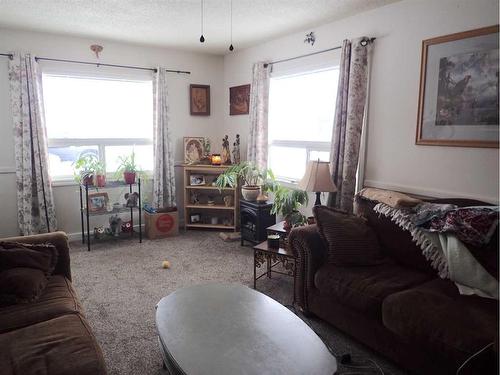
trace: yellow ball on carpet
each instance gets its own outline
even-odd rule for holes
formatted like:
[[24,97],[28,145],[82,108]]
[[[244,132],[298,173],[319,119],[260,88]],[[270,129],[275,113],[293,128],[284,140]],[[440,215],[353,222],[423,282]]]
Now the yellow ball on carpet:
[[171,268],[170,267],[170,262],[166,260],[165,259],[162,263],[162,267],[165,269]]

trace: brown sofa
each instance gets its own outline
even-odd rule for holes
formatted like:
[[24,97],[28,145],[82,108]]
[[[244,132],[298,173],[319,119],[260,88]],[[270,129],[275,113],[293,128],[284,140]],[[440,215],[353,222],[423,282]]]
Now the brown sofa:
[[[392,259],[390,263],[373,266],[341,267],[326,262],[327,250],[320,237],[316,225],[297,228],[290,233],[290,244],[298,259],[296,293],[298,304],[303,311],[327,321],[381,354],[391,359],[410,372],[421,374],[456,374],[461,365],[472,355],[490,343],[495,343],[460,369],[460,374],[497,374],[496,368],[498,348],[498,301],[474,296],[461,296],[452,281],[439,279],[408,233],[386,218],[373,212],[374,202],[358,199],[355,212],[367,218],[367,224],[375,230],[383,252]],[[488,270],[498,278],[498,229],[488,247],[477,253]],[[485,203],[469,200],[433,200],[438,203],[454,203],[460,206],[483,205]]]
[[0,308],[0,375],[25,375],[34,374],[61,375],[65,374],[80,375],[94,375],[107,374],[102,353],[92,332],[83,314],[82,308],[71,283],[71,276],[69,250],[67,236],[63,231],[47,234],[10,238],[1,240],[28,243],[52,243],[58,250],[58,260],[54,273],[50,276],[48,284],[36,302],[25,304],[18,304]]

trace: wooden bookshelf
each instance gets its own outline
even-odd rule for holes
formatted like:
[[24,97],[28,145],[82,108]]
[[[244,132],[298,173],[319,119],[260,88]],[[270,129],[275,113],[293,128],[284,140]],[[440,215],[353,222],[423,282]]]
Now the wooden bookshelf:
[[[194,165],[183,164],[184,202],[184,213],[185,229],[212,229],[237,231],[239,227],[239,188],[228,188],[220,189],[212,184],[218,176],[230,166]],[[205,183],[200,185],[191,184],[191,177],[194,175],[203,176]],[[232,206],[226,206],[223,200],[223,196],[232,196]],[[200,222],[191,222],[191,214],[198,214],[202,217]],[[192,198],[195,193],[199,197],[200,202],[195,204]],[[218,217],[218,224],[212,224],[211,220],[212,217]],[[207,204],[209,199],[215,201],[215,204]],[[229,223],[224,224],[224,219],[229,220]]]

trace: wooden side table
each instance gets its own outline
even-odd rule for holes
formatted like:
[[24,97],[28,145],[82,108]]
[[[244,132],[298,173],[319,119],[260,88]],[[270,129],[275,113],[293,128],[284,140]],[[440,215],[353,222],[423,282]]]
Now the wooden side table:
[[[256,289],[256,284],[257,280],[265,276],[271,278],[272,273],[281,274],[287,276],[293,277],[293,305],[295,302],[296,266],[296,259],[288,247],[281,247],[277,249],[269,248],[267,241],[265,241],[253,247],[254,251],[254,289]],[[261,268],[266,263],[266,271],[257,277],[257,268]],[[284,267],[285,272],[278,271],[273,269],[275,267],[280,264]]]

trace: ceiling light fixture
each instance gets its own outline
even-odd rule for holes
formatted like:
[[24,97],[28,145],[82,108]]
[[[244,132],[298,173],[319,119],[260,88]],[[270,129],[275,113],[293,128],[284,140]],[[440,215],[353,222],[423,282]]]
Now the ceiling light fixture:
[[232,42],[233,24],[233,0],[230,0],[230,42],[229,51],[233,51],[234,49]]
[[203,43],[205,42],[205,38],[203,34],[203,18],[204,6],[204,2],[205,1],[201,0],[201,34],[200,39],[199,39],[201,43]]

